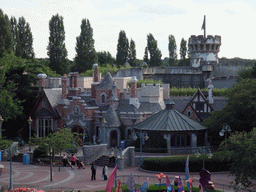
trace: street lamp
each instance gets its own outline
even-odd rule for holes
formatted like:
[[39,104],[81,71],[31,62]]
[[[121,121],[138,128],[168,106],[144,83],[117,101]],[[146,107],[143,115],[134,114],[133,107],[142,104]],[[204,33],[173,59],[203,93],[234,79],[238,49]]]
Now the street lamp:
[[[208,148],[203,147],[199,148],[197,152],[195,154],[197,158],[202,154],[203,154],[203,170],[205,170],[205,154],[207,153],[208,158],[210,159],[212,157],[211,150]],[[203,192],[205,192],[205,186],[203,186]]]
[[[31,126],[33,119],[32,121],[31,117],[30,115],[28,120],[29,128],[29,142],[31,139]],[[31,147],[29,143],[29,152],[31,152]]]
[[229,125],[225,124],[226,125],[223,125],[222,129],[219,133],[220,136],[224,136],[225,134],[225,149],[226,147],[226,142],[227,136],[227,132],[230,132],[231,130]]
[[52,148],[50,148],[50,180],[52,183],[52,157],[53,153]]
[[2,136],[2,124],[4,120],[0,114],[0,136]]
[[[149,137],[148,137],[147,133],[142,133],[142,131],[141,129],[139,133],[140,141],[140,162],[139,166],[141,167],[142,163],[142,145],[145,144],[145,141],[148,140]],[[134,136],[134,140],[138,140],[136,139],[138,138],[135,132]]]
[[[9,147],[9,151],[10,163],[10,189],[14,188],[13,187],[12,178],[12,150],[13,152],[12,146],[13,142]],[[15,146],[15,154],[16,156],[19,152]],[[5,155],[7,155],[7,151],[5,151]]]

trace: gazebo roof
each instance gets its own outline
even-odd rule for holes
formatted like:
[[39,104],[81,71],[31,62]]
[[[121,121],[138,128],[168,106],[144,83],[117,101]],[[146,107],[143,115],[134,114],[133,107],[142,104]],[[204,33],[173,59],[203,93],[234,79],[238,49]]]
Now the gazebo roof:
[[194,131],[205,130],[206,128],[199,123],[182,114],[176,110],[175,110],[173,106],[174,104],[169,98],[166,104],[166,109],[165,109],[143,121],[135,125],[134,128],[137,129],[147,131],[156,131],[167,132],[188,131]]

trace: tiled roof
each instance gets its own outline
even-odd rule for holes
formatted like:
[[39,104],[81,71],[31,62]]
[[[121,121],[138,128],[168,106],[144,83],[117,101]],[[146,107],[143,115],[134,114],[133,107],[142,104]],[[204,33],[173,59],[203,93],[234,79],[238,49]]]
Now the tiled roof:
[[205,130],[206,128],[197,122],[178,112],[177,110],[173,109],[164,109],[158,113],[139,123],[135,125],[135,129],[143,130],[148,131],[159,131],[166,132],[185,131],[192,131]]
[[60,88],[56,88],[52,89],[43,89],[46,96],[50,103],[50,104],[52,107],[53,108],[57,107],[58,102],[62,97],[62,89]]
[[124,99],[120,100],[120,101],[116,111],[119,113],[122,112],[127,112],[125,113],[132,112],[134,113],[139,112],[143,112],[141,113],[149,112],[156,113],[164,109],[165,107],[165,106],[164,102],[156,103],[141,102],[139,108],[137,109],[134,105],[130,105],[129,103],[129,99]]
[[111,127],[118,127],[122,124],[121,123],[117,114],[113,107],[110,105],[107,111],[107,113],[103,116],[105,116],[106,124]]
[[107,90],[112,89],[113,82],[114,80],[110,73],[108,71],[101,83],[97,86],[96,87],[95,89],[109,89]]

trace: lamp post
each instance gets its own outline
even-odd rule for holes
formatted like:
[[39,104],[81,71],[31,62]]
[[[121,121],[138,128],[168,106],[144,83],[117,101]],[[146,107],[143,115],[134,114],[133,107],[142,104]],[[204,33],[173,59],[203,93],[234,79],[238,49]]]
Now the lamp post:
[[0,114],[0,136],[2,136],[2,124],[4,120]]
[[[29,128],[29,142],[31,139],[31,126],[33,119],[32,121],[31,117],[30,115],[28,120]],[[31,147],[29,143],[29,152],[31,152]]]
[[[201,155],[200,153],[204,154],[203,155],[203,170],[205,170],[205,154],[207,153],[208,158],[210,159],[212,157],[211,150],[208,148],[203,147],[199,148],[197,152],[195,154],[197,158]],[[205,192],[205,187],[203,187],[203,192]],[[208,150],[208,154],[207,152]]]
[[50,180],[52,183],[52,155],[53,153],[52,148],[50,148]]
[[[10,163],[10,189],[14,188],[13,187],[12,178],[12,143],[9,148]],[[15,151],[15,155],[19,153],[17,149]]]
[[[140,141],[140,162],[139,166],[141,167],[142,163],[142,145],[146,142],[144,141],[148,140],[149,136],[148,138],[147,132],[146,134],[141,132],[143,131],[141,129],[139,133]],[[136,134],[134,136],[134,140],[138,140],[136,139],[138,138]]]
[[226,147],[227,133],[228,132],[232,131],[231,130],[229,125],[225,124],[226,125],[223,125],[222,129],[219,133],[220,136],[224,136],[225,133],[225,149]]

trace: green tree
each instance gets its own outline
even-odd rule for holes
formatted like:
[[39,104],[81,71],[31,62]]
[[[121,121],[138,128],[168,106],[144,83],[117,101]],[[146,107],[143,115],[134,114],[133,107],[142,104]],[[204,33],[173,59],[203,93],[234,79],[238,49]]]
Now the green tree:
[[98,62],[100,65],[107,64],[111,64],[112,66],[115,62],[115,60],[110,53],[111,52],[107,52],[106,51],[102,52],[97,52]]
[[149,63],[150,66],[160,66],[162,64],[162,60],[161,59],[162,55],[161,51],[157,47],[157,42],[154,38],[152,34],[151,33],[147,35],[147,44],[148,50],[150,54],[150,58]]
[[35,58],[34,57],[33,44],[33,39],[31,29],[29,23],[26,22],[24,17],[20,17],[18,23],[17,27],[18,33],[17,43],[16,48],[16,56],[21,57],[27,59]]
[[[85,134],[80,134],[72,133],[71,130],[72,129],[66,128],[62,129],[58,129],[58,131],[53,133],[50,133],[48,136],[44,137],[36,137],[36,136],[31,139],[31,145],[34,145],[45,146],[49,152],[51,148],[54,152],[54,153],[62,155],[63,152],[67,152],[71,149],[78,148],[80,143],[82,142],[82,139]],[[59,165],[61,164],[61,159],[60,157],[60,161]],[[60,171],[60,167],[59,166],[59,171]]]
[[52,16],[52,17],[49,23],[49,28],[50,32],[49,43],[47,48],[48,52],[47,53],[49,57],[50,60],[49,67],[57,73],[62,75],[68,72],[68,67],[67,52],[64,41],[65,41],[65,34],[63,21],[63,17],[58,15]]
[[225,107],[220,111],[214,111],[209,118],[205,119],[202,123],[204,125],[208,128],[209,134],[209,139],[212,145],[219,145],[220,141],[224,139],[218,135],[221,129],[224,124],[228,124],[233,131],[244,131],[249,132],[252,128],[256,126],[256,86],[256,79],[243,79],[237,83],[231,88],[227,92],[227,103]]
[[2,9],[0,9],[0,58],[4,57],[4,53],[11,53],[13,49],[13,36],[11,31],[11,27],[9,19],[7,15],[3,13]]
[[76,50],[75,65],[73,69],[81,73],[81,72],[85,72],[86,70],[90,70],[95,62],[97,62],[98,58],[97,59],[97,54],[94,47],[93,30],[88,19],[83,19],[82,22],[81,27],[81,31],[80,36],[76,38],[77,41],[76,46]]
[[136,51],[135,44],[134,40],[131,39],[129,48],[128,57],[128,63],[133,67],[137,66],[136,65]]
[[180,51],[181,65],[185,65],[187,52],[187,41],[182,38],[180,45]]
[[16,18],[12,16],[10,20],[11,27],[11,31],[13,36],[14,43],[13,44],[13,51],[16,52],[16,48],[19,37],[18,33],[18,29],[17,22]]
[[116,58],[117,66],[119,67],[124,65],[124,64],[128,59],[129,42],[126,36],[126,32],[121,30],[119,34],[118,42],[117,47],[117,53]]
[[177,47],[175,37],[173,35],[169,35],[169,42],[168,46],[169,54],[169,65],[173,65],[171,66],[175,65],[177,58]]
[[148,64],[149,64],[148,49],[148,47],[145,47],[145,50],[143,60],[145,62]]
[[226,142],[224,141],[222,142],[220,146],[220,150],[224,150],[226,156],[231,160],[230,173],[235,176],[235,179],[234,188],[238,188],[241,184],[244,189],[255,187],[254,188],[255,190],[256,182],[256,174],[255,170],[256,166],[256,128],[253,128],[251,132],[236,132],[229,137]]

